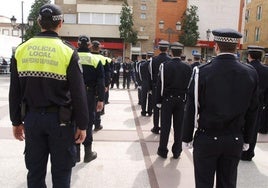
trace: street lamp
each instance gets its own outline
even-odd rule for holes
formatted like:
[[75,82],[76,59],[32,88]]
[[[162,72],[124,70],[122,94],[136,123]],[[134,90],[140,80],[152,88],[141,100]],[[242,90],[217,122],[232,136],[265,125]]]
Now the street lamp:
[[208,61],[208,55],[209,43],[211,32],[211,31],[209,28],[206,32],[207,43],[206,54],[206,58]]
[[173,28],[166,28],[168,29],[164,30],[164,25],[165,24],[163,20],[162,20],[160,21],[159,22],[159,28],[162,33],[168,34],[168,42],[170,42],[170,38],[172,34],[178,34],[181,29],[181,22],[178,21],[176,24],[176,30],[171,29]]
[[22,18],[22,20],[21,24],[16,24],[16,20],[17,20],[14,16],[14,14],[11,19],[10,17],[12,27],[17,29],[21,30],[21,34],[22,42],[24,41],[24,31],[30,27],[32,27],[34,23],[34,22],[33,18],[28,18],[28,23],[26,24],[24,23],[23,12],[23,1],[21,1]]

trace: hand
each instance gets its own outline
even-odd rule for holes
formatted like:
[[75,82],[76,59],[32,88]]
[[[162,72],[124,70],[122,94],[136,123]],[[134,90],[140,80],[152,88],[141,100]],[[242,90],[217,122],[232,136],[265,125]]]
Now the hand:
[[186,143],[187,142],[182,142],[182,148],[191,149],[193,148],[192,142]]
[[75,134],[75,142],[76,144],[80,144],[83,143],[86,137],[86,130],[80,130],[78,127]]
[[107,92],[109,88],[110,87],[105,87],[105,92]]
[[161,104],[159,103],[160,104],[156,104],[157,109],[158,108],[161,108]]
[[103,102],[99,101],[97,102],[96,111],[98,112],[102,111],[104,104]]
[[23,141],[25,139],[24,132],[24,126],[25,125],[21,124],[18,126],[13,126],[13,134],[16,139],[20,141]]
[[247,151],[249,148],[249,144],[248,143],[244,143],[242,149],[242,151]]

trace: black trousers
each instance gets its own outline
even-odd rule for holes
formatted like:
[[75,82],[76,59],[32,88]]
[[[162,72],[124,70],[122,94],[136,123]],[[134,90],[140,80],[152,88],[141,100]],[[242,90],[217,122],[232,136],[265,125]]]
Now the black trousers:
[[119,88],[119,73],[113,73],[111,84],[111,88],[115,87],[114,86],[115,83],[116,85],[116,87]]
[[142,85],[141,94],[141,108],[143,113],[153,114],[152,113],[152,94],[149,93],[149,87],[146,85]]
[[171,126],[171,121],[173,120],[174,141],[174,142],[172,146],[172,150],[173,154],[180,154],[182,150],[182,125],[184,110],[184,103],[180,98],[174,97],[167,97],[163,99],[161,109],[161,124],[160,141],[158,151],[164,154],[168,154],[167,144],[168,146],[169,137]]
[[159,129],[160,128],[159,125],[159,113],[160,109],[156,106],[156,85],[157,84],[153,85],[152,93],[152,97],[153,113],[153,126],[155,129]]
[[58,112],[49,113],[43,112],[31,112],[31,111],[26,114],[24,125],[25,129],[25,158],[26,168],[28,169],[27,180],[27,188],[45,188],[46,186],[45,180],[47,171],[47,167],[48,157],[50,154],[51,166],[51,172],[52,176],[53,188],[70,188],[70,185],[72,168],[75,164],[75,160],[76,152],[74,136],[75,130],[74,125],[70,124],[65,126],[60,126],[59,117]]
[[131,77],[131,73],[129,72],[127,73],[123,73],[123,86],[124,90],[126,85],[128,90],[130,86]]
[[213,136],[209,136],[204,133],[200,133],[199,131],[196,131],[193,146],[193,154],[194,164],[195,178],[196,188],[213,188],[215,172],[216,174],[216,188],[235,188],[237,180],[237,169],[241,154],[244,141],[242,135],[235,135]]

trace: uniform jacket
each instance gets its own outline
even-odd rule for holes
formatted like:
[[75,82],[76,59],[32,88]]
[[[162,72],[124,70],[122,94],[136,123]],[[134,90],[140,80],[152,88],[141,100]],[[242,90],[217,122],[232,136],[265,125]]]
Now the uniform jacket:
[[[217,134],[244,134],[244,143],[250,143],[254,134],[256,115],[257,115],[258,101],[258,78],[257,73],[252,66],[240,63],[233,54],[220,54],[209,63],[199,66],[198,97],[199,106],[198,111],[199,116],[198,127],[207,131]],[[184,142],[188,142],[192,141],[194,128],[195,107],[194,106],[194,78],[190,83],[184,117],[183,140]]]
[[[72,105],[74,114],[74,118],[77,126],[81,129],[87,129],[89,119],[86,94],[84,83],[83,76],[78,63],[79,58],[76,50],[69,44],[65,43],[69,48],[73,48],[73,53],[68,66],[66,76],[66,80],[62,80],[52,77],[46,77],[45,74],[37,74],[33,76],[19,76],[17,66],[17,60],[13,58],[14,61],[11,63],[10,90],[9,94],[10,116],[13,125],[18,125],[22,123],[21,116],[21,105],[22,101],[26,102],[27,106],[35,108],[53,106],[67,106]],[[49,31],[41,33],[36,37],[40,42],[40,49],[42,46],[42,40],[46,40],[46,37],[52,38],[59,39],[57,33]],[[25,42],[26,43],[30,43],[31,39]],[[40,70],[41,72],[44,70]]]
[[153,56],[151,68],[153,70],[149,71],[152,72],[152,81],[154,85],[157,83],[158,75],[159,71],[159,67],[161,63],[167,61],[171,59],[171,57],[166,53],[160,53],[158,56],[154,57]]

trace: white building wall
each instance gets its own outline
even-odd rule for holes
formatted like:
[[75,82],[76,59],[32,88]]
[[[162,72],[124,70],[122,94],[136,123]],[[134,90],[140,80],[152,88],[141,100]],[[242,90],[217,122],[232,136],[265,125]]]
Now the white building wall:
[[[209,28],[211,30],[221,28],[231,28],[237,30],[238,30],[239,17],[240,5],[240,0],[188,0],[188,6],[189,8],[192,4],[198,7],[198,11],[197,13],[199,17],[198,28],[199,26],[200,39],[198,40],[207,40],[206,33],[206,32]],[[213,40],[212,34],[209,40]]]

